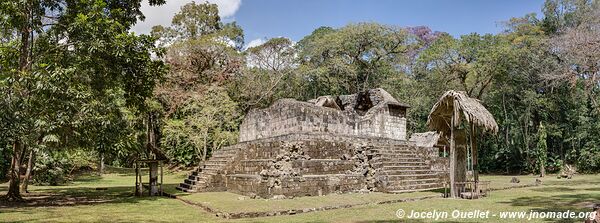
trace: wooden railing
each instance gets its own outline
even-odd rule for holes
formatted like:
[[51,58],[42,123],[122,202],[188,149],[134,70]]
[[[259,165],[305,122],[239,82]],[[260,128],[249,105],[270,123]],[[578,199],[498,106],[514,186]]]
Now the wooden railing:
[[455,182],[455,186],[457,193],[458,197],[466,199],[477,199],[481,197],[485,197],[489,196],[490,190],[490,181],[477,181],[479,182],[472,181],[468,181],[466,182]]

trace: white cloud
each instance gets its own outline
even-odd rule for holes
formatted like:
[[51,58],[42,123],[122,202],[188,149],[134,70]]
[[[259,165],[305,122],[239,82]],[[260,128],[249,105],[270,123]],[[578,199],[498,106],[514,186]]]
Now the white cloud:
[[249,42],[248,43],[244,48],[245,49],[247,49],[253,47],[259,46],[265,43],[267,41],[263,38],[258,38],[260,39],[255,39]]
[[[148,1],[144,0],[142,4],[141,10],[146,17],[145,21],[139,21],[131,30],[131,31],[142,34],[148,34],[153,26],[158,25],[169,26],[172,18],[180,9],[185,4],[192,2],[192,0],[170,0],[166,1],[166,4],[159,6],[149,6]],[[241,0],[207,0],[208,2],[217,4],[219,11],[219,16],[223,19],[229,19],[233,17],[241,5]],[[202,3],[206,0],[197,0],[196,3]]]

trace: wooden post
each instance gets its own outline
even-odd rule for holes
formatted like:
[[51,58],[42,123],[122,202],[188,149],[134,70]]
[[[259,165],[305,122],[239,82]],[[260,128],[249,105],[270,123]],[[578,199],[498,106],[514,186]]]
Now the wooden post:
[[455,117],[454,106],[454,102],[453,104],[450,131],[450,151],[449,155],[450,159],[450,189],[451,197],[454,198],[456,197],[455,172],[456,164],[456,158],[455,154],[456,152],[454,135]]
[[475,166],[474,157],[475,159],[474,152],[474,142],[473,144],[474,136],[474,125],[473,123],[469,123],[470,125],[469,136],[470,152],[471,164],[470,166],[472,171],[473,177],[473,181],[475,181],[474,177],[475,173],[474,168],[475,170]]
[[154,196],[159,194],[158,175],[158,161],[150,161],[152,162],[148,162],[149,170],[149,194],[150,196]]
[[162,197],[163,194],[163,187],[162,189],[163,182],[163,162],[161,161],[159,161],[160,169],[160,190],[159,192]]
[[138,196],[142,196],[143,194],[143,185],[141,171],[140,166],[140,162],[137,162],[137,160],[135,165],[136,165],[135,169],[136,173],[136,195]]
[[474,180],[475,182],[479,182],[478,167],[478,163],[477,159],[478,155],[477,146],[477,134],[476,127],[472,124],[473,139],[472,140],[472,154],[473,170]]

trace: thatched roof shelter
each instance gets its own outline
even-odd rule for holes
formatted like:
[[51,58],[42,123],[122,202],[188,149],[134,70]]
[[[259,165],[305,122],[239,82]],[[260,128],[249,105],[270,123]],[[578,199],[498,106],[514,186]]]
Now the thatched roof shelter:
[[427,147],[431,147],[435,146],[438,141],[440,137],[440,133],[433,131],[429,131],[431,132],[417,133],[412,134],[409,140],[411,142],[415,142],[417,146]]
[[490,132],[494,134],[498,132],[498,125],[490,112],[476,99],[468,97],[465,92],[450,90],[443,94],[438,101],[433,107],[428,117],[428,121],[427,123],[430,128],[441,132],[446,136],[450,136],[450,125],[452,117],[454,117],[454,123],[455,127],[460,126],[463,120],[480,128],[484,131]]
[[466,179],[466,145],[461,145],[457,148],[455,139],[457,127],[461,126],[462,122],[466,121],[469,130],[472,166],[475,189],[478,189],[479,180],[477,163],[476,129],[482,129],[483,132],[490,132],[494,134],[498,132],[498,125],[490,112],[476,99],[468,97],[465,92],[451,90],[444,93],[433,107],[428,118],[428,127],[442,133],[445,138],[449,139],[450,145],[450,150],[449,154],[450,160],[450,181],[451,197],[464,196],[458,192],[464,189],[465,182],[460,182]]

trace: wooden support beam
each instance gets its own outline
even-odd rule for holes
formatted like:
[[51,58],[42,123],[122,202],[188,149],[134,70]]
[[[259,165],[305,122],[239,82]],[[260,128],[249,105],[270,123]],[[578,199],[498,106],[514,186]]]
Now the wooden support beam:
[[449,170],[450,176],[450,196],[453,198],[457,197],[456,196],[456,190],[455,179],[456,157],[455,136],[454,130],[455,126],[455,122],[454,111],[453,114],[451,118],[450,135],[450,151],[449,155],[450,159],[450,166]]
[[472,153],[473,159],[472,157],[473,167],[473,172],[474,180],[475,182],[479,182],[478,165],[478,160],[477,162],[478,157],[477,142],[477,130],[474,124],[472,124],[472,130],[473,134],[472,145]]

